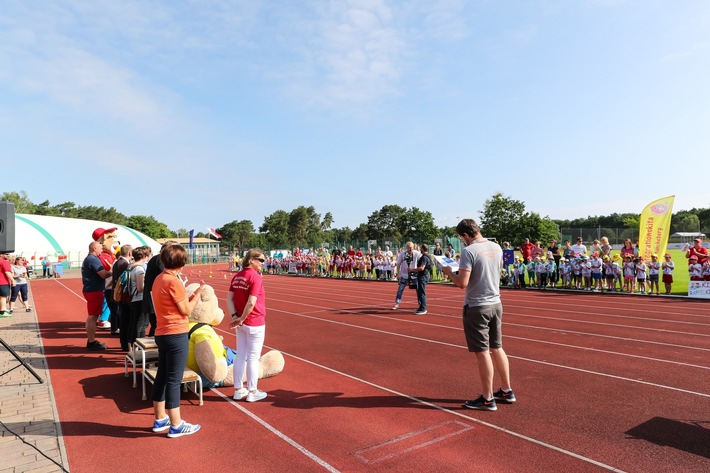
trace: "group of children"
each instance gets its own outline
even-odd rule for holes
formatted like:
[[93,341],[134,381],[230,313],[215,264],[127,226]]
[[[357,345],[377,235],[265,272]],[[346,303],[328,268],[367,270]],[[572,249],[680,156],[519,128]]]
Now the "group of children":
[[[572,258],[561,258],[558,269],[552,253],[548,251],[546,260],[537,256],[527,263],[521,257],[517,257],[512,267],[502,269],[501,285],[518,288],[535,287],[540,289],[551,288],[573,289],[600,292],[604,291],[649,294],[659,295],[659,281],[664,283],[665,294],[670,294],[673,281],[674,264],[670,254],[664,255],[664,261],[660,262],[657,254],[651,255],[651,260],[646,262],[643,257],[626,254],[622,258],[620,254],[600,257],[598,253],[594,253],[589,257],[582,255]],[[710,259],[702,265],[697,263],[697,258],[690,257],[689,270],[691,280],[710,280]]]

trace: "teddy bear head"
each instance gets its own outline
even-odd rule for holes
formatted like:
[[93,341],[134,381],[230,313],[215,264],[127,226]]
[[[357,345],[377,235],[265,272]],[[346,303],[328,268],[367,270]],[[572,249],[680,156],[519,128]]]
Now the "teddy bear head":
[[[219,301],[212,287],[205,284],[201,293],[198,301],[189,318],[190,322],[205,323],[214,326],[218,326],[222,321],[224,317],[224,312],[219,306]],[[188,295],[192,295],[200,285],[194,282],[186,287]]]

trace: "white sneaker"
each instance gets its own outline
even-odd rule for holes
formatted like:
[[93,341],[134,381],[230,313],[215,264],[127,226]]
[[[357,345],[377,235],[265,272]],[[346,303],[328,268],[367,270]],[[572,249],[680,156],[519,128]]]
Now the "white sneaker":
[[246,401],[249,402],[255,402],[263,399],[267,397],[267,393],[258,389],[257,390],[252,392],[250,391],[246,397]]
[[98,321],[97,324],[97,329],[106,330],[110,329],[111,327],[111,325],[109,321]]
[[396,303],[392,308],[392,310],[396,310],[399,309],[399,303]]
[[236,390],[233,396],[233,400],[240,400],[247,396],[249,392],[246,388],[243,387]]

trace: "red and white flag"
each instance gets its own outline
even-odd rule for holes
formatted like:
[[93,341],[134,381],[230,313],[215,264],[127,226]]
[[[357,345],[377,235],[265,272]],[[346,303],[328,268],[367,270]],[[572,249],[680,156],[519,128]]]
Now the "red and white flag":
[[222,238],[223,237],[214,230],[216,229],[210,228],[208,226],[208,230],[210,234],[214,237],[218,239]]

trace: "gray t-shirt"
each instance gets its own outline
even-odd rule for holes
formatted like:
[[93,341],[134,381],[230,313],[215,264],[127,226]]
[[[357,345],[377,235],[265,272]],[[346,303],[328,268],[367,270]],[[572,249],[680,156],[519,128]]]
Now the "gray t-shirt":
[[460,259],[460,269],[469,270],[471,274],[466,289],[464,304],[470,307],[491,305],[500,303],[500,296],[499,289],[502,259],[502,250],[500,246],[493,242],[484,239],[477,241],[462,249]]
[[18,285],[27,284],[26,275],[27,277],[27,271],[25,267],[21,266],[12,265],[12,272],[15,279],[15,283]]

